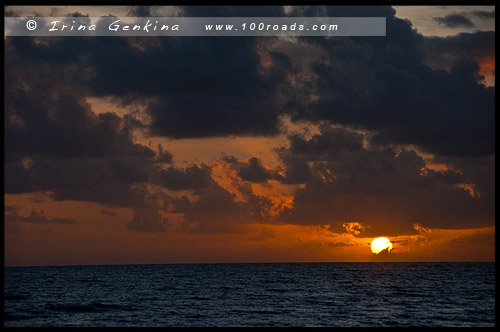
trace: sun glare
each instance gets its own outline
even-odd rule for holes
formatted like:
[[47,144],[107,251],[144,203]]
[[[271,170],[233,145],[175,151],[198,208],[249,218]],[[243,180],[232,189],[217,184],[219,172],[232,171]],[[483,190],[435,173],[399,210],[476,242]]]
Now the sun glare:
[[377,254],[381,252],[386,249],[390,252],[393,248],[393,246],[389,239],[388,239],[384,237],[379,237],[375,239],[374,239],[371,244],[371,251],[375,254]]

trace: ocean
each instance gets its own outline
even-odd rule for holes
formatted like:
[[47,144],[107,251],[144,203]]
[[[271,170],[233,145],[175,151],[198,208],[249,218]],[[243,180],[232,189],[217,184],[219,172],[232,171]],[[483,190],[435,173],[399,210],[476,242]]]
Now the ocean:
[[474,326],[481,327],[495,326],[495,263],[251,263],[233,264],[104,265],[100,266],[4,267],[4,326],[44,327],[75,326],[95,327],[130,326],[150,327],[157,326],[220,327],[265,326],[392,327]]

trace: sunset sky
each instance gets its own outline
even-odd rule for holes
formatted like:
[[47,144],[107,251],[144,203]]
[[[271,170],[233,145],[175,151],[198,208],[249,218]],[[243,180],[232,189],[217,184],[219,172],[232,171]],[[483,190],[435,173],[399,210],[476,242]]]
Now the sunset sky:
[[[495,261],[495,124],[495,6],[375,7],[268,6],[264,7],[5,7],[5,16],[202,16],[353,16],[387,17],[387,37],[5,37],[4,186],[4,261],[6,266],[39,265],[186,263],[213,262]],[[370,251],[370,242],[379,235],[390,239],[394,250],[377,255]]]

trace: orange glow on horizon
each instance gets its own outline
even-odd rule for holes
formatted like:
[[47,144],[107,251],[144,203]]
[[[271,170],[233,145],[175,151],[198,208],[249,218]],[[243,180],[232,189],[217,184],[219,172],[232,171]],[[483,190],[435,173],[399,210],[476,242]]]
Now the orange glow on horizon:
[[[4,227],[5,266],[41,265],[108,264],[138,264],[234,262],[290,262],[294,261],[329,262],[370,262],[374,254],[369,250],[373,237],[360,237],[362,228],[371,231],[376,228],[368,222],[346,222],[342,229],[334,229],[329,225],[296,225],[285,223],[258,223],[249,221],[236,226],[227,220],[226,231],[207,233],[196,232],[186,227],[172,227],[166,232],[139,232],[127,230],[127,225],[134,215],[130,208],[107,209],[106,214],[102,214],[103,206],[95,203],[67,201],[55,201],[47,197],[35,200],[32,194],[9,194],[4,197],[6,206],[17,206],[19,216],[29,216],[31,209],[44,212],[46,218],[73,218],[76,224],[41,224],[6,220]],[[391,235],[391,243],[398,245],[390,254],[379,258],[388,261],[495,261],[495,226],[465,229],[441,229],[415,224],[415,233],[406,235]],[[174,222],[174,215],[168,214],[167,219]]]

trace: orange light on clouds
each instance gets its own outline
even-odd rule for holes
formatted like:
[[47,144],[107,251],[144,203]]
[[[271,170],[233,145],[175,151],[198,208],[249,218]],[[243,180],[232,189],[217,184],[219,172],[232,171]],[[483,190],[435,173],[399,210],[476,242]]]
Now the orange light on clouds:
[[487,86],[495,86],[495,59],[493,58],[485,58],[480,64],[480,75],[484,76],[485,77],[483,81],[483,83]]
[[[46,218],[73,218],[76,224],[39,224],[6,220],[4,227],[5,266],[31,265],[116,264],[200,262],[282,262],[301,261],[334,262],[370,262],[374,254],[369,249],[373,238],[359,236],[360,222],[351,222],[343,228],[335,230],[329,225],[304,225],[257,223],[242,224],[238,230],[222,233],[194,233],[184,227],[170,228],[168,232],[145,233],[127,230],[127,224],[133,216],[129,208],[112,208],[102,213],[103,207],[97,203],[65,201],[54,201],[47,197],[43,200],[34,200],[31,194],[5,195],[5,205],[10,206],[25,206],[30,208],[19,209],[19,215],[28,216],[32,208],[38,211],[43,210]],[[424,225],[414,224],[415,234],[392,236],[390,241],[394,246],[389,255],[379,258],[386,261],[495,261],[495,226],[472,229],[431,229]],[[361,226],[369,228],[369,223]]]
[[[293,208],[294,202],[293,195],[280,192],[276,190],[279,185],[278,181],[271,181],[266,184],[252,183],[252,189],[253,193],[257,195],[265,198],[271,202],[271,206],[268,212],[270,216],[276,217],[286,208],[290,209]],[[285,187],[283,185],[280,186]]]

